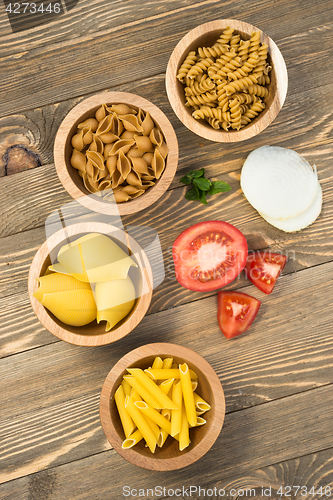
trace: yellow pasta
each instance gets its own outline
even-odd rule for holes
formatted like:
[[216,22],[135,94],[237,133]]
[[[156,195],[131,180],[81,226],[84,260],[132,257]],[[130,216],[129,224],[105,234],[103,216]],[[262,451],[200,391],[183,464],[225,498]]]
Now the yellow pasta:
[[190,426],[195,426],[197,419],[194,398],[191,383],[191,379],[188,365],[185,363],[181,364],[183,365],[179,365],[180,376],[183,398],[186,414],[187,419]]
[[[183,452],[190,444],[190,429],[196,427],[205,425],[206,420],[200,415],[210,409],[210,405],[199,395],[192,393],[193,384],[198,385],[196,373],[191,370],[195,380],[191,380],[190,371],[186,363],[178,365],[173,363],[173,358],[163,358],[156,356],[153,361],[151,369],[160,372],[178,371],[178,378],[165,379],[160,384],[148,377],[144,370],[137,368],[127,368],[129,375],[124,375],[121,383],[119,392],[125,400],[124,406],[133,423],[137,426],[137,430],[132,430],[131,435],[126,435],[122,445],[124,449],[130,448],[143,439],[152,451],[163,446],[169,436],[179,441],[179,449]],[[188,402],[192,396],[192,407],[190,407]],[[193,416],[190,412],[188,408],[192,408]],[[186,392],[183,397],[184,387]],[[187,396],[190,390],[191,396]]]
[[177,410],[172,410],[171,417],[171,433],[170,431],[171,436],[175,436],[175,435],[179,434],[181,428],[182,408],[182,403],[183,399],[181,382],[177,381],[174,385],[172,391],[172,399],[175,404],[178,408]]
[[149,391],[157,402],[161,405],[160,408],[178,409],[177,407],[172,401],[144,372],[144,371],[138,368],[128,368],[127,371],[141,384]]
[[96,317],[96,306],[93,294],[91,290],[85,290],[81,289],[77,290],[72,290],[53,293],[45,293],[40,303],[55,315],[59,320],[68,325],[73,326],[83,326],[92,322]]
[[210,410],[211,406],[202,398],[198,395],[198,394],[194,393],[194,400],[196,409],[203,412]]
[[[173,369],[171,368],[167,369],[165,368],[159,369],[150,368],[143,371],[147,374],[153,379],[156,380],[161,380],[173,378],[175,379],[179,379],[181,375],[180,373],[180,369],[179,368]],[[193,370],[189,369],[189,374],[191,379],[195,380],[197,379],[197,375],[196,374]]]
[[[149,113],[140,109],[136,110],[125,104],[118,104],[110,105],[104,104],[95,112],[95,117],[91,117],[78,124],[77,130],[71,140],[73,148],[70,163],[78,172],[87,191],[93,193],[103,192],[102,196],[106,200],[112,199],[119,204],[143,195],[155,182],[162,174],[165,168],[165,160],[168,153],[168,149],[161,131],[156,125]],[[135,185],[145,186],[134,191],[123,189]],[[143,175],[150,175],[149,184],[144,182]],[[104,192],[111,189],[115,191],[113,197]],[[147,171],[153,162],[153,169],[151,173]],[[133,161],[138,157],[143,161]],[[116,192],[117,186],[122,188]],[[152,155],[144,158],[143,155]],[[136,182],[132,182],[136,178]]]
[[179,450],[181,451],[185,449],[190,443],[189,432],[189,425],[184,405],[184,403],[182,407],[181,420],[181,426],[179,434]]
[[101,321],[105,321],[107,322],[105,331],[108,331],[126,316],[132,309],[134,305],[136,295],[134,286],[128,275],[125,279],[121,279],[104,282],[97,282],[95,288],[95,298],[97,309],[97,324]]
[[125,403],[125,407],[127,411],[136,425],[146,442],[151,452],[154,454],[157,442],[157,438],[149,425],[140,411],[135,405],[130,396],[126,396]]
[[126,438],[128,438],[133,432],[135,428],[135,424],[129,414],[125,408],[125,393],[121,384],[116,391],[114,397],[117,408],[121,421]]

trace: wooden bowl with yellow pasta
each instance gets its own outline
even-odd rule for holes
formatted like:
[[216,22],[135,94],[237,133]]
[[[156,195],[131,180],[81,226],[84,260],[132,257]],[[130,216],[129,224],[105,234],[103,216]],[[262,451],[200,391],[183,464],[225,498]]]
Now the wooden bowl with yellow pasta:
[[124,231],[105,223],[90,222],[74,224],[56,232],[46,240],[37,252],[31,264],[28,282],[29,297],[35,314],[44,327],[57,337],[69,343],[84,346],[97,346],[109,344],[118,340],[132,331],[144,317],[150,304],[152,296],[152,273],[149,261],[145,253],[135,240]]
[[[223,425],[225,413],[225,401],[223,389],[216,373],[207,361],[195,352],[183,346],[166,343],[153,343],[134,349],[119,360],[109,373],[102,388],[100,400],[100,419],[105,434],[112,447],[129,462],[146,469],[164,471],[179,469],[189,465],[201,458],[212,446],[218,437]],[[175,415],[164,407],[170,407],[164,400],[166,395],[172,403],[176,401],[178,406],[182,407],[178,435],[176,410]],[[188,408],[192,403],[186,404],[192,393],[197,395],[194,400],[195,409],[194,418],[199,420],[192,428],[188,421]],[[154,405],[144,393],[144,386],[154,393],[160,404]],[[179,370],[187,371],[191,386],[187,390],[186,381],[180,380]],[[179,385],[185,389],[177,396]],[[154,381],[158,388],[150,388]],[[163,395],[160,389],[165,385]],[[152,432],[146,428],[147,422]],[[127,423],[128,415],[132,416]],[[152,406],[158,409],[153,410]]]
[[123,215],[135,213],[148,207],[159,199],[165,192],[172,181],[178,165],[178,144],[176,135],[170,122],[159,108],[144,98],[130,93],[120,92],[107,92],[92,96],[79,103],[70,111],[61,124],[56,135],[54,149],[54,158],[57,174],[64,187],[72,197],[84,206],[94,211],[109,215]]
[[182,38],[173,51],[168,64],[166,74],[166,87],[169,100],[174,112],[183,124],[194,133],[206,139],[217,142],[236,142],[248,139],[263,131],[276,117],[283,105],[287,93],[288,79],[286,65],[278,48],[271,38],[253,25],[233,19],[225,19],[208,22],[193,29]]

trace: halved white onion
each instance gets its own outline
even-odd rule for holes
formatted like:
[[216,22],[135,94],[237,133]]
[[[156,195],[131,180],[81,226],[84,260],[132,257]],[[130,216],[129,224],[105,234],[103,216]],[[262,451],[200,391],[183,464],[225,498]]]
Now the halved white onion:
[[241,174],[241,187],[250,204],[265,218],[284,219],[295,217],[307,210],[312,204],[315,198],[318,184],[317,173],[303,157],[293,150],[280,147],[266,145],[252,151],[244,163]]
[[314,222],[320,214],[322,206],[322,189],[318,181],[317,192],[314,200],[308,209],[303,212],[295,217],[286,219],[275,219],[267,216],[263,214],[260,214],[264,219],[272,225],[286,232],[295,232],[300,230],[308,226]]

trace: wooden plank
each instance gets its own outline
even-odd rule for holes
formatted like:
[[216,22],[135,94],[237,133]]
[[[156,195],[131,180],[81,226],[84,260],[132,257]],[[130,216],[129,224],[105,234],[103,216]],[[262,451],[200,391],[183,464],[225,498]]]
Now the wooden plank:
[[[12,33],[4,5],[0,3],[0,22],[2,38],[0,42],[0,51],[8,57],[22,53],[22,49],[29,50],[70,40],[75,38],[82,37],[82,27],[83,23],[85,36],[116,29],[126,24],[134,28],[144,19],[153,19],[159,16],[164,16],[168,13],[192,11],[192,15],[195,10],[199,9],[202,17],[208,8],[211,15],[211,8],[215,6],[215,16],[200,22],[217,18],[233,18],[242,19],[258,26],[264,22],[278,35],[282,32],[284,37],[290,33],[287,29],[289,19],[287,15],[287,0],[282,0],[271,9],[271,2],[266,2],[266,9],[260,10],[256,2],[248,3],[245,7],[240,0],[223,4],[223,12],[219,12],[217,1],[194,1],[180,0],[160,1],[158,7],[150,3],[148,13],[146,4],[131,0],[126,3],[126,9],[119,0],[112,3],[112,9],[101,0],[95,0],[91,2],[81,0],[68,15],[57,18],[51,23],[37,27],[31,32]],[[306,19],[300,15],[304,10],[295,2],[293,9],[294,16],[293,23],[294,32],[302,31],[306,27],[312,28],[323,23],[324,12],[313,3],[303,4],[309,14]],[[187,20],[190,29],[196,25]],[[277,24],[277,19],[281,19],[281,26]],[[47,25],[47,33],[44,31]]]
[[[158,75],[151,78],[141,80],[135,83],[135,89],[136,93],[149,100],[161,108],[170,120],[177,134],[180,150],[179,170],[171,187],[176,186],[184,172],[191,165],[200,168],[205,165],[210,175],[218,175],[222,170],[226,172],[235,170],[241,165],[240,158],[243,160],[251,150],[264,144],[278,145],[295,149],[301,153],[306,154],[311,145],[329,144],[331,140],[330,133],[332,126],[332,112],[333,83],[318,87],[315,94],[312,90],[304,90],[302,85],[295,94],[288,94],[284,107],[276,119],[264,132],[250,140],[239,143],[236,148],[234,144],[223,144],[223,158],[221,158],[221,145],[201,138],[192,133],[183,126],[176,117],[170,107],[165,90],[164,75]],[[58,103],[0,118],[0,176],[5,175],[5,164],[3,158],[8,148],[17,145],[23,145],[28,147],[39,155],[42,164],[53,163],[53,139],[61,122],[69,111],[84,98],[81,97]],[[125,91],[133,91],[133,83],[119,86],[114,90]],[[322,103],[322,107],[317,107],[318,99]],[[298,106],[301,101],[303,106]],[[324,114],[321,109],[326,109]]]
[[[72,39],[58,44],[42,46],[38,49],[24,52],[0,60],[0,71],[10,76],[3,80],[0,92],[0,98],[3,103],[0,116],[11,114],[108,88],[110,84],[110,75],[112,75],[112,87],[164,72],[171,52],[180,39],[193,25],[193,12],[198,9],[196,4],[186,8],[155,16],[139,23],[134,31],[129,24],[94,35]],[[287,37],[282,40],[283,17],[291,19],[300,10],[299,3],[295,1],[285,3],[282,17],[274,20],[275,28],[273,29],[271,17],[266,8],[256,11],[256,21],[259,21],[259,12],[265,16],[259,27],[278,42],[283,52],[289,70],[290,82],[295,82],[295,90],[299,87],[298,81],[302,81],[302,88],[309,89],[331,83],[330,73],[324,69],[329,67],[330,57],[332,21],[329,16],[329,1],[314,5],[308,0],[307,5],[312,11],[319,24],[325,23],[325,29],[319,28],[308,29],[289,38],[290,32],[289,22]],[[201,13],[201,23],[216,17],[216,0],[207,3]],[[83,76],[82,69],[87,63],[89,59],[89,73]],[[45,84],[52,73],[52,86]],[[279,31],[279,40],[273,37]],[[110,37],[112,37],[112,50],[110,50]],[[319,81],[317,76],[320,71],[321,77]],[[306,56],[303,47],[307,46]],[[252,22],[252,18],[243,20]],[[293,86],[288,92],[293,93]],[[38,79],[34,78],[38,71]],[[311,27],[314,20],[312,16]]]
[[89,349],[58,342],[2,359],[0,365],[0,406],[2,410],[0,453],[0,477],[2,481],[29,474],[44,467],[51,467],[103,451],[106,445],[98,421],[98,395],[107,374],[115,362],[127,352],[145,343],[162,341],[184,345],[198,352],[208,360],[219,376],[225,392],[228,417],[223,431],[207,462],[201,463],[200,467],[233,474],[237,471],[249,469],[333,446],[333,430],[330,424],[333,395],[333,342],[331,333],[332,313],[331,307],[333,262],[283,277],[271,296],[264,296],[250,284],[245,291],[263,301],[257,318],[248,333],[229,341],[224,338],[219,330],[216,318],[216,297],[210,297],[145,317],[135,331],[120,342],[101,348]]

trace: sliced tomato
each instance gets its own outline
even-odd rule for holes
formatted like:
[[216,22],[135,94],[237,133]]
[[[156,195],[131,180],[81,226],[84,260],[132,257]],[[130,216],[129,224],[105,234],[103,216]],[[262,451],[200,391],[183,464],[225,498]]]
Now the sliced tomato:
[[182,232],[175,241],[172,249],[175,268],[175,272],[178,282],[185,288],[196,291],[211,291],[223,287],[235,279],[240,273],[245,265],[247,257],[247,243],[243,234],[235,227],[227,222],[219,221],[206,221],[194,225]]
[[275,285],[277,280],[286,264],[287,258],[285,255],[274,253],[267,251],[260,251],[249,254],[245,268],[245,272],[250,281],[260,290],[267,294],[271,293]]
[[244,332],[249,328],[256,316],[260,307],[261,302],[255,298],[241,292],[218,292],[218,322],[221,330],[226,338],[231,338]]

